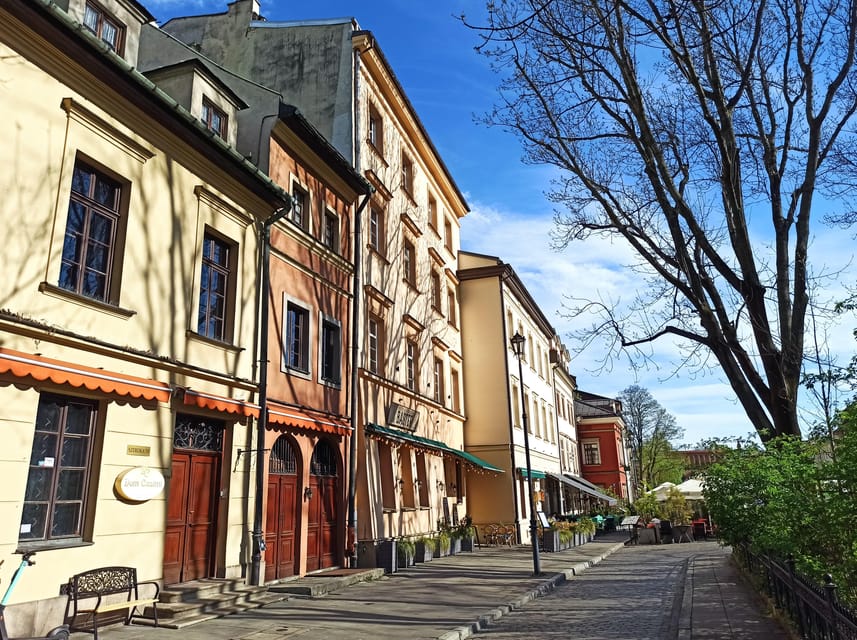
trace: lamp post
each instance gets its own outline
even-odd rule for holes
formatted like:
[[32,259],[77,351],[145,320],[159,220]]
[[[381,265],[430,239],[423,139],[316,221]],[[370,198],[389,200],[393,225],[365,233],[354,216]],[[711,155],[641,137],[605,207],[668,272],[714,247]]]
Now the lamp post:
[[538,526],[536,517],[534,493],[529,444],[527,415],[522,372],[522,358],[526,339],[517,331],[511,339],[511,343],[518,362],[520,390],[521,394],[521,409],[528,489],[529,495],[530,529],[533,558],[533,575],[540,575],[540,561],[538,535]]

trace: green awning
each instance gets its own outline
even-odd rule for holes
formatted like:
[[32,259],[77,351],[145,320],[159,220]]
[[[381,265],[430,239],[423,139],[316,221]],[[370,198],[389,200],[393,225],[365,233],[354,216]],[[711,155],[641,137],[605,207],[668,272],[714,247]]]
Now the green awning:
[[[546,473],[544,471],[540,471],[535,469],[531,469],[533,479],[542,479],[546,477]],[[518,467],[518,472],[525,480],[528,476],[526,468]]]
[[498,468],[470,453],[449,447],[445,443],[406,432],[381,426],[373,423],[366,423],[366,431],[403,443],[438,452],[440,455],[447,454],[455,456],[464,462],[492,472],[503,473],[503,469]]

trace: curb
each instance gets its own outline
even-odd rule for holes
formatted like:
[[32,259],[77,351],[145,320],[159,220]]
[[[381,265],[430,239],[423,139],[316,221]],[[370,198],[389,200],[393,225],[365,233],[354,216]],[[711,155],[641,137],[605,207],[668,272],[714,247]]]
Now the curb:
[[521,608],[526,604],[553,591],[560,585],[583,572],[588,568],[600,562],[625,546],[624,542],[610,546],[601,554],[586,561],[575,563],[565,570],[550,577],[541,584],[514,601],[497,607],[478,617],[476,621],[471,624],[454,628],[438,636],[435,640],[463,640],[486,628],[494,621],[514,610]]

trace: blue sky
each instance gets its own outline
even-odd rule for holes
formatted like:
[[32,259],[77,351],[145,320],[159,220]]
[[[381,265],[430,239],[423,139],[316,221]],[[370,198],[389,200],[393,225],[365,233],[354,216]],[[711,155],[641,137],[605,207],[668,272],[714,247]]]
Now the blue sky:
[[[445,162],[468,201],[472,211],[462,222],[461,243],[464,250],[496,255],[513,266],[567,345],[573,347],[568,331],[575,327],[560,314],[564,297],[631,299],[638,278],[621,267],[632,260],[625,247],[596,240],[578,243],[558,254],[548,244],[554,209],[544,196],[554,170],[522,164],[520,143],[510,133],[476,123],[476,117],[490,109],[497,96],[498,77],[490,70],[487,60],[474,52],[479,37],[456,18],[463,13],[476,23],[484,13],[484,0],[442,0],[430,3],[413,0],[376,0],[370,3],[318,0],[311,2],[261,2],[262,13],[269,21],[355,17],[362,28],[372,31]],[[686,430],[684,442],[694,444],[706,437],[746,436],[752,429],[729,387],[716,372],[704,374],[675,373],[676,349],[669,342],[655,343],[653,353],[657,368],[635,373],[622,360],[599,370],[600,353],[593,347],[576,357],[571,366],[581,389],[605,395],[615,395],[631,384],[641,384],[666,407]],[[141,0],[161,24],[173,16],[226,12],[226,0]],[[851,234],[819,228],[815,241],[819,255],[830,256],[836,264],[840,255],[853,255]],[[853,351],[849,322],[834,335],[834,345],[847,354]]]

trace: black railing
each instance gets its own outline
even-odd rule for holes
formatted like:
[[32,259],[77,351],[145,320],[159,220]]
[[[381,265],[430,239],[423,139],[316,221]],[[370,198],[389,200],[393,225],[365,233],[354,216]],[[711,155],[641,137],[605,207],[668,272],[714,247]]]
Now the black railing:
[[736,545],[733,549],[736,557],[750,573],[758,578],[775,606],[791,618],[802,638],[809,640],[857,640],[857,615],[841,604],[836,596],[836,586],[828,574],[824,585],[818,585],[797,572],[793,559],[782,562],[763,554],[755,554],[745,545]]

